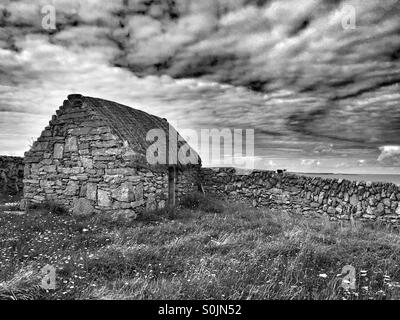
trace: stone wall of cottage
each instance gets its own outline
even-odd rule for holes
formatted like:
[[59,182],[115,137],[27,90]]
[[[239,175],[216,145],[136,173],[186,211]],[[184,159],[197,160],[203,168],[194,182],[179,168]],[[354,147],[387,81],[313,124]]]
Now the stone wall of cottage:
[[[132,217],[147,209],[163,208],[166,204],[168,193],[168,175],[166,170],[154,170],[138,165],[136,160],[138,156],[126,143],[113,134],[109,126],[94,114],[84,108],[78,99],[72,101],[66,100],[35,143],[30,151],[25,154],[24,183],[24,199],[21,207],[25,208],[32,203],[42,203],[46,201],[53,201],[62,205],[76,214],[107,213]],[[192,189],[191,181],[182,177],[179,184],[180,192]]]
[[200,174],[201,172],[200,167],[194,167],[192,168],[178,173],[176,192],[178,202],[184,195],[192,193],[199,192],[200,182]]
[[256,171],[246,174],[239,172],[232,168],[202,168],[202,182],[206,192],[225,197],[229,199],[250,202],[253,206],[284,209],[301,215],[328,214],[332,220],[349,219],[351,215],[355,218],[372,221],[381,220],[392,223],[400,222],[400,187],[391,183],[385,183],[357,182],[339,179],[328,179],[316,177],[309,177],[287,173],[280,174],[269,171]]
[[4,156],[0,156],[0,193],[7,195],[12,195],[20,193],[23,189],[23,173],[24,169],[23,158],[21,157]]

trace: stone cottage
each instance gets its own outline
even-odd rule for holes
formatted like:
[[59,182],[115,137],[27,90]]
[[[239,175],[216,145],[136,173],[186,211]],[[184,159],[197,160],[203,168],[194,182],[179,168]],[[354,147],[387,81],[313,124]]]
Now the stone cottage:
[[[139,110],[107,100],[74,94],[69,95],[32,147],[25,155],[23,209],[33,203],[42,203],[46,201],[52,201],[61,205],[76,214],[88,214],[106,212],[112,215],[136,216],[140,212],[162,208],[167,205],[172,206],[183,194],[197,191],[199,187],[198,177],[201,166],[201,160],[197,154],[166,120]],[[189,161],[177,161],[180,150]],[[165,139],[156,135],[160,131],[165,135]]]

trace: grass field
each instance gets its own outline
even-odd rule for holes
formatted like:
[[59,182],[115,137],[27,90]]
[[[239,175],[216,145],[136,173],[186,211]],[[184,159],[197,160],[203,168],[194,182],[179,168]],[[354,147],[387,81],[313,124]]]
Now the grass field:
[[[287,213],[256,209],[243,205],[204,199],[198,203],[181,208],[170,214],[164,212],[148,213],[138,221],[111,221],[105,216],[78,218],[63,214],[57,215],[44,208],[39,208],[24,215],[0,212],[0,299],[400,299],[400,236],[398,231],[382,226],[341,226],[319,218],[290,217]],[[44,290],[39,286],[43,277],[40,271],[47,264],[56,267],[56,290]],[[348,264],[355,268],[356,289],[346,291],[340,286],[343,282],[342,268]]]

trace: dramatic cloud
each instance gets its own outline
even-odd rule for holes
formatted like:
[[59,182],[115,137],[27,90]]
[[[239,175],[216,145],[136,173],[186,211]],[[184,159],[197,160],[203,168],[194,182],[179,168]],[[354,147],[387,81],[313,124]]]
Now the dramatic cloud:
[[379,148],[381,152],[377,160],[378,161],[385,165],[392,166],[400,166],[400,146],[383,146]]
[[[398,162],[377,161],[379,146],[399,144],[400,124],[399,91],[400,69],[400,1],[359,0],[348,1],[292,0],[283,1],[253,0],[130,0],[108,1],[82,0],[28,1],[4,1],[0,6],[0,106],[2,131],[0,135],[0,151],[21,154],[31,136],[38,135],[50,116],[69,92],[76,92],[115,100],[165,117],[185,127],[198,128],[255,128],[257,162],[262,167],[286,166],[293,169],[314,168],[374,168],[400,166]],[[52,3],[56,10],[56,30],[43,30],[41,7]],[[345,28],[349,5],[355,10],[355,28]],[[26,132],[20,124],[11,128],[14,119],[21,119],[20,123],[27,123],[33,114],[37,120]]]

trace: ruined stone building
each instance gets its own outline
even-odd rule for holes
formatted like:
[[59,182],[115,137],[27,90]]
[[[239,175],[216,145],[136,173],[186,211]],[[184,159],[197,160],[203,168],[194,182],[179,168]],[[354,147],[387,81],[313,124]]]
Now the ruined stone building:
[[[106,100],[73,94],[69,95],[32,147],[25,155],[23,207],[47,201],[58,203],[76,214],[88,214],[102,212],[135,216],[141,212],[175,204],[176,200],[184,194],[198,190],[198,175],[201,165],[201,160],[166,120],[136,109]],[[165,149],[152,148],[159,137],[154,139],[154,134],[147,135],[154,129],[163,131],[166,143]],[[192,160],[185,163],[176,161],[177,155],[181,150]],[[159,161],[163,155],[166,161]]]

